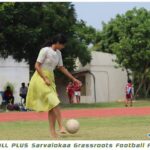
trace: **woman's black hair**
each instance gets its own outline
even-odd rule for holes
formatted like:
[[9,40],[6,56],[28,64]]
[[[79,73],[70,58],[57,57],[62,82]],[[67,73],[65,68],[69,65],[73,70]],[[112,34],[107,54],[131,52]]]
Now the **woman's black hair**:
[[67,41],[66,37],[62,34],[58,34],[54,36],[50,39],[45,42],[42,46],[42,47],[51,46],[53,44],[60,43],[58,44],[63,44],[64,45]]

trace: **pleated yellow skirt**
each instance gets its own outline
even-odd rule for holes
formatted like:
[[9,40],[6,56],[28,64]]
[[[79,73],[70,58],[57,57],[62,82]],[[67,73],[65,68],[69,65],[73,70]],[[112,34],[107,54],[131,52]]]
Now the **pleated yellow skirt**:
[[30,82],[26,99],[26,108],[34,110],[39,112],[40,111],[48,111],[55,107],[56,106],[60,103],[60,101],[57,94],[56,89],[55,81],[54,77],[54,73],[46,70],[43,70],[43,72],[49,79],[51,84],[49,85],[51,86],[46,85],[44,81],[40,76],[37,71],[36,71],[32,77]]

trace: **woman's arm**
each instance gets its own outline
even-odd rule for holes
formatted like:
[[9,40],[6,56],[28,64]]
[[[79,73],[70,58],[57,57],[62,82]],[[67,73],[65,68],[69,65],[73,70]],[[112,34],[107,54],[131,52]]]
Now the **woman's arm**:
[[64,66],[58,66],[60,67],[56,67],[69,78],[74,82],[77,82],[81,87],[82,85],[81,81],[77,80]]
[[37,62],[35,64],[35,68],[38,73],[44,81],[48,86],[50,85],[50,81],[49,80],[44,74],[42,71],[41,67],[41,63]]

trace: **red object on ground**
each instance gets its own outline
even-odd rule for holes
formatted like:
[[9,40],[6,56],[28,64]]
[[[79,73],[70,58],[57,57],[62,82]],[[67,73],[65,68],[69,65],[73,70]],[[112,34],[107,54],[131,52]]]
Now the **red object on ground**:
[[[80,118],[99,117],[109,117],[126,116],[139,116],[150,115],[150,107],[139,107],[133,108],[134,107],[130,108],[97,108],[89,109],[67,110],[62,110],[62,114],[64,118]],[[47,120],[47,112],[39,112],[41,113],[33,112],[9,112],[5,113],[0,113],[0,122],[23,121],[27,120],[28,121],[34,121]]]

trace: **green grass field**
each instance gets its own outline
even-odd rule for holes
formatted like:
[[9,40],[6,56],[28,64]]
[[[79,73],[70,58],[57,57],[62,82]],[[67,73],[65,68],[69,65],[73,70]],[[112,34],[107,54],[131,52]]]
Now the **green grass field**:
[[[146,117],[141,116],[143,117],[121,117],[101,118],[84,118],[78,119],[80,123],[80,129],[78,133],[72,135],[70,134],[63,135],[60,139],[61,140],[150,140],[147,136],[148,133],[150,133],[150,116],[144,116]],[[0,123],[0,140],[51,140],[49,133],[48,127],[48,123],[45,121],[21,121],[23,122],[18,122]]]
[[[80,129],[78,133],[72,135],[68,134],[61,136],[60,140],[148,140],[150,139],[147,135],[150,131],[150,116],[143,116],[141,117],[135,116],[133,117],[118,117],[96,118],[82,118],[78,119],[80,123]],[[0,123],[0,140],[51,140],[51,138],[49,132],[48,122],[46,121],[21,121],[19,122],[6,122]],[[94,108],[123,108],[125,103],[121,102],[114,102],[112,103],[108,103],[86,104],[66,104],[60,105],[64,109],[73,109]],[[135,101],[134,103],[134,107],[149,107],[150,105],[150,101]],[[67,120],[64,120],[64,124],[65,122]]]
[[[103,103],[98,103],[86,104],[88,103],[84,104],[61,104],[61,107],[65,109],[75,109],[90,108],[121,108],[125,107],[124,104],[124,102],[122,101],[118,102],[113,102],[107,103],[109,102]],[[133,106],[136,107],[146,107],[144,106],[150,107],[150,100],[135,100],[137,101],[133,101]]]

